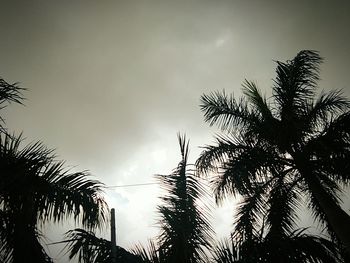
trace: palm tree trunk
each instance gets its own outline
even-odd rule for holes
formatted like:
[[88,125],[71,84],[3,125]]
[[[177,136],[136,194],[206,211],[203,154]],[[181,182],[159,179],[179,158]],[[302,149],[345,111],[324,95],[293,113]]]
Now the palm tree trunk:
[[14,217],[13,222],[15,222],[14,228],[14,232],[13,263],[31,262],[42,263],[47,263],[52,261],[47,255],[43,248],[38,239],[38,235],[36,227],[36,223],[37,217],[33,210],[34,205],[33,198],[27,197],[22,199],[23,206],[20,208],[15,208],[16,212],[14,213]]
[[43,249],[36,236],[35,231],[31,228],[26,227],[22,224],[17,224],[14,230],[14,236],[13,259],[13,263],[32,262],[42,263],[53,262],[47,258],[43,251]]
[[342,244],[346,252],[348,258],[346,262],[350,262],[350,215],[345,212],[340,206],[333,201],[333,200],[325,190],[319,181],[310,174],[303,176],[306,180],[311,193],[324,213],[327,221],[329,224],[330,228],[335,234],[337,238]]

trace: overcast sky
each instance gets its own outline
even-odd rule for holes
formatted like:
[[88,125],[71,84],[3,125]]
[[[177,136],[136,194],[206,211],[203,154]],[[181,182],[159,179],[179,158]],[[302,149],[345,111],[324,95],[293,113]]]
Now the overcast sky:
[[[10,131],[23,132],[27,143],[40,140],[50,148],[54,148],[61,159],[81,170],[88,169],[97,178],[109,186],[154,182],[153,175],[159,173],[168,174],[180,159],[176,133],[185,132],[190,140],[191,152],[190,161],[194,162],[200,152],[199,146],[211,143],[217,129],[208,127],[204,121],[198,105],[201,94],[223,89],[240,96],[241,84],[245,78],[256,81],[261,89],[269,93],[276,64],[272,61],[291,59],[302,49],[317,49],[326,60],[321,69],[321,89],[342,89],[350,96],[349,48],[350,32],[349,1],[233,1],[129,1],[32,1],[0,0],[0,76],[10,82],[20,82],[21,86],[27,88],[25,106],[13,105],[1,113],[5,118]],[[118,188],[106,191],[106,197],[110,206],[116,208],[117,216],[118,244],[128,248],[138,242],[143,242],[157,234],[155,209],[160,192],[157,184],[143,187]],[[215,212],[214,223],[219,236],[229,233],[231,229],[233,208],[231,203]],[[49,239],[55,241],[60,238],[61,232],[48,227]],[[65,258],[57,255],[51,247],[52,256],[65,263]]]

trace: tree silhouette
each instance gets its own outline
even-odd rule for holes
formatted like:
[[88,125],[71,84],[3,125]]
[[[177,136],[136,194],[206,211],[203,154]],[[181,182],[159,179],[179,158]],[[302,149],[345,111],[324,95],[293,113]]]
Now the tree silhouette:
[[102,198],[101,193],[103,185],[97,181],[88,179],[87,172],[77,172],[71,173],[64,168],[64,163],[56,161],[52,150],[47,149],[39,142],[21,147],[21,138],[3,134],[0,138],[0,252],[0,262],[30,262],[52,262],[40,243],[41,234],[38,227],[48,221],[61,222],[71,217],[77,222],[90,229],[103,226],[106,219],[106,204]]
[[[314,51],[300,51],[292,61],[283,62],[277,61],[277,75],[272,88],[272,97],[266,100],[254,82],[245,81],[243,90],[245,97],[238,101],[234,97],[218,92],[201,96],[201,108],[204,113],[205,119],[211,125],[217,124],[228,135],[218,136],[216,145],[206,147],[197,162],[198,169],[203,173],[211,171],[217,172],[214,182],[215,193],[218,201],[231,194],[251,195],[254,184],[261,184],[262,191],[266,191],[274,183],[290,184],[291,190],[295,193],[301,193],[308,197],[308,207],[312,209],[314,216],[321,222],[325,224],[329,232],[334,235],[350,253],[350,216],[340,208],[340,200],[341,186],[349,182],[350,132],[350,103],[339,91],[323,92],[315,99],[319,74],[319,66],[322,60],[318,53]],[[293,202],[292,206],[298,206],[298,202]],[[281,227],[275,232],[281,231]]]
[[151,241],[146,249],[139,245],[132,251],[139,255],[146,262],[157,263],[164,262],[171,263],[180,262],[185,263],[208,262],[206,250],[211,248],[213,230],[212,229],[208,219],[209,215],[209,210],[204,204],[200,208],[198,205],[198,199],[205,194],[205,190],[194,176],[192,171],[188,168],[188,153],[189,155],[188,143],[185,136],[178,136],[182,160],[170,175],[157,175],[156,177],[160,183],[162,188],[166,191],[165,195],[161,197],[162,203],[157,209],[160,216],[159,224],[161,232],[157,239],[157,244]]
[[192,263],[197,262],[207,262],[204,248],[210,248],[212,230],[208,220],[208,211],[204,206],[200,208],[197,203],[199,197],[205,194],[204,189],[188,168],[188,157],[189,151],[185,136],[178,136],[182,158],[176,169],[169,175],[159,175],[157,176],[162,188],[166,190],[167,194],[161,198],[164,204],[157,207],[161,218],[159,222],[161,230],[159,238],[160,250],[163,251],[169,263],[174,262]]

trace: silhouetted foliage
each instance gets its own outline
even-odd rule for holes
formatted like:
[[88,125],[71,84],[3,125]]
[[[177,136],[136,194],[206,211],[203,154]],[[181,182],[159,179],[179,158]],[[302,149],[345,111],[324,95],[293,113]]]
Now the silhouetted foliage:
[[332,242],[324,238],[316,236],[311,236],[304,233],[304,229],[298,230],[285,237],[276,239],[263,233],[264,229],[262,229],[258,236],[254,236],[251,240],[240,243],[233,239],[230,240],[226,239],[217,245],[213,252],[213,262],[222,263],[255,263],[264,262],[268,263],[272,262],[295,263],[303,262],[308,263],[313,262],[321,263],[342,262],[340,258],[337,250]]
[[[227,135],[218,136],[216,145],[206,146],[197,162],[198,169],[201,173],[216,172],[213,183],[216,198],[219,202],[228,195],[241,194],[244,198],[238,213],[238,222],[235,230],[244,236],[253,235],[261,223],[258,217],[263,215],[262,209],[271,209],[267,220],[273,233],[288,233],[293,228],[296,208],[298,207],[301,193],[308,196],[308,207],[312,209],[315,217],[326,225],[329,232],[337,237],[346,247],[350,249],[350,216],[339,207],[341,185],[349,183],[350,131],[350,102],[339,91],[323,92],[315,99],[319,74],[319,66],[322,60],[316,51],[300,51],[293,60],[285,62],[277,61],[277,75],[272,88],[272,97],[267,99],[263,96],[255,83],[245,80],[243,87],[244,97],[238,101],[232,95],[228,96],[225,92],[215,92],[201,97],[201,108],[204,113],[205,119],[211,125],[217,124]],[[286,192],[289,196],[285,203],[279,202],[279,194]],[[250,226],[239,226],[245,220],[249,220]],[[265,199],[269,191],[273,192]]]
[[[19,87],[17,83],[11,84],[10,84],[4,80],[5,79],[0,78],[0,109],[4,109],[7,105],[8,104],[12,102],[21,104],[24,99],[22,96],[22,92],[24,88]],[[5,122],[2,116],[0,116],[0,132],[6,132],[6,130],[3,126],[4,122]]]
[[205,190],[194,176],[191,170],[188,169],[188,157],[189,151],[185,136],[178,136],[182,160],[170,175],[157,175],[156,177],[159,181],[162,187],[166,192],[165,196],[161,196],[162,205],[158,206],[158,211],[160,216],[159,225],[161,229],[161,233],[157,239],[157,245],[151,242],[149,246],[148,250],[138,246],[134,251],[138,253],[145,261],[154,263],[161,262],[166,262],[170,263],[175,262],[191,263],[200,262],[208,262],[208,258],[204,250],[211,248],[213,231],[208,219],[209,215],[209,209],[204,205],[200,207],[197,202],[200,197],[205,195]]
[[297,227],[296,223],[297,215],[295,209],[300,200],[293,190],[293,185],[277,181],[268,188],[262,185],[256,184],[249,194],[243,195],[236,212],[235,225],[231,238],[231,244],[227,241],[218,245],[214,252],[214,258],[215,262],[307,262],[321,262],[325,263],[336,262],[342,262],[336,244],[325,238],[306,234],[304,229],[295,230]]
[[[162,263],[181,262],[185,263],[208,262],[208,258],[204,250],[211,247],[212,240],[211,236],[213,232],[208,220],[209,213],[208,209],[204,204],[200,209],[197,203],[199,198],[205,194],[204,190],[188,168],[188,143],[184,137],[179,136],[179,141],[182,159],[171,175],[156,175],[162,186],[166,191],[166,195],[160,198],[164,202],[158,208],[160,218],[159,225],[161,229],[161,233],[157,239],[157,243],[150,241],[147,248],[137,244],[132,251],[137,257],[136,257],[120,248],[118,248],[117,256],[121,262],[129,257],[130,262]],[[62,242],[69,242],[67,247],[70,252],[70,259],[77,257],[80,262],[96,262],[94,263],[110,262],[111,246],[110,241],[98,238],[92,233],[78,228],[67,233],[69,239]]]
[[158,246],[154,241],[150,240],[147,246],[147,247],[140,245],[136,245],[132,250],[132,252],[140,257],[144,263],[167,263],[167,258],[165,252],[160,248]]
[[1,134],[0,139],[0,221],[0,262],[26,262],[31,259],[35,262],[52,262],[39,242],[40,236],[38,225],[48,221],[61,222],[71,217],[77,222],[90,229],[103,226],[106,219],[106,205],[100,194],[103,186],[100,182],[88,179],[87,172],[79,172],[71,173],[64,168],[64,163],[56,161],[52,150],[47,149],[39,142],[21,147],[21,137],[17,137],[6,134]]
[[[69,255],[69,259],[77,258],[78,262],[89,263],[111,263],[111,242],[105,239],[96,237],[93,232],[80,229],[74,229],[66,233],[67,240],[59,243],[67,243],[66,249],[70,250]],[[143,261],[138,257],[127,251],[121,247],[117,246],[116,251],[117,255],[116,259],[118,263],[142,263]]]
[[162,188],[166,190],[167,194],[161,198],[163,204],[157,208],[161,217],[159,222],[161,230],[159,238],[159,246],[167,258],[167,262],[181,262],[185,263],[202,262],[207,262],[207,260],[204,248],[210,249],[212,229],[208,221],[209,214],[208,209],[204,206],[199,208],[197,203],[198,197],[206,195],[204,189],[188,168],[188,155],[189,151],[185,136],[178,136],[182,159],[171,175],[159,175],[157,176]]

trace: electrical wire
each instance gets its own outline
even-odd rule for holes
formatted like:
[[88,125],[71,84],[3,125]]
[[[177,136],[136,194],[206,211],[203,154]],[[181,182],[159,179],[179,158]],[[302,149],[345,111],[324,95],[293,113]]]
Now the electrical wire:
[[136,184],[120,185],[108,186],[105,188],[113,188],[128,187],[143,186],[150,185],[154,185],[159,183],[138,183],[140,184]]
[[[105,188],[109,189],[110,188],[115,188],[130,187],[142,186],[153,185],[160,184],[158,183],[140,183],[136,184],[132,184],[122,185],[118,185],[106,186]],[[207,181],[209,180],[206,178],[205,178],[198,177],[197,179]]]

